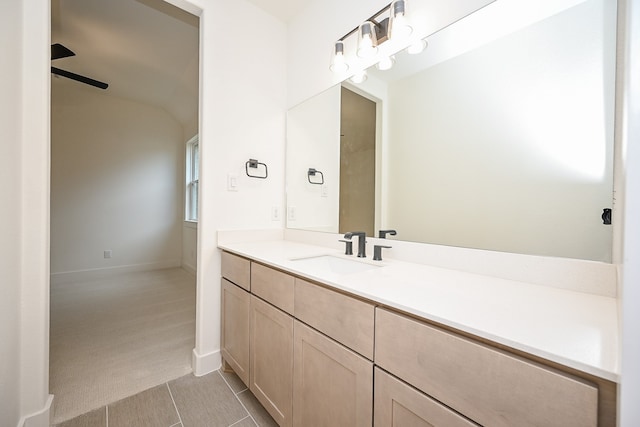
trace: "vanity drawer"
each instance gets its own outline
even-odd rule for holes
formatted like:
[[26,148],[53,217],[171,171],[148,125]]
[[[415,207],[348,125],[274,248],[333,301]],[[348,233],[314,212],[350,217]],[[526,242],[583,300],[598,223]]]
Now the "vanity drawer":
[[256,295],[275,306],[288,313],[293,315],[294,307],[294,277],[274,269],[259,264],[253,263],[251,269],[251,292]]
[[374,371],[374,427],[412,426],[419,427],[479,427],[479,426],[412,387],[376,367]]
[[233,254],[223,251],[221,255],[221,268],[222,276],[228,280],[245,289],[246,290],[250,290],[250,276],[251,264],[249,260]]
[[595,427],[597,423],[598,391],[596,387],[581,380],[424,323],[380,308],[376,312],[375,359],[376,364],[478,423],[489,426]]
[[350,297],[309,282],[295,278],[294,313],[295,317],[369,359],[373,360],[374,322],[375,316],[374,305]]

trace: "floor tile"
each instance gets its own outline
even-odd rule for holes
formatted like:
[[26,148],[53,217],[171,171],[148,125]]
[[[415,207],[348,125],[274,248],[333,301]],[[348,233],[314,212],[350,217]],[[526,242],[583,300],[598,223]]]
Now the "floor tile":
[[248,390],[238,393],[238,398],[249,412],[259,427],[278,427],[278,425],[272,417],[268,413],[252,393]]
[[237,423],[232,425],[231,427],[257,427],[254,421],[253,421],[251,417],[246,417],[246,418],[242,420]]
[[106,407],[102,407],[102,408],[89,412],[74,418],[68,421],[58,424],[54,427],[106,427]]
[[170,382],[169,386],[184,426],[193,427],[227,427],[247,416],[246,412],[233,393],[217,371],[202,377],[196,377],[191,374]]
[[247,389],[247,387],[237,375],[233,372],[224,372],[223,370],[219,370],[220,373],[224,378],[233,391],[236,394]]
[[140,427],[167,427],[175,424],[180,421],[166,384],[158,386],[112,404],[108,406],[108,419],[109,427],[133,426]]

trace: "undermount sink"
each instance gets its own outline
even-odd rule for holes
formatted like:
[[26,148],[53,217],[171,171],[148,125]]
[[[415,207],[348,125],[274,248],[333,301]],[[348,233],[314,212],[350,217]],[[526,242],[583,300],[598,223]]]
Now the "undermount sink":
[[336,274],[349,274],[361,272],[376,268],[380,266],[363,262],[358,260],[354,260],[328,255],[319,256],[295,259],[293,261],[302,268],[312,270],[315,272],[328,272]]

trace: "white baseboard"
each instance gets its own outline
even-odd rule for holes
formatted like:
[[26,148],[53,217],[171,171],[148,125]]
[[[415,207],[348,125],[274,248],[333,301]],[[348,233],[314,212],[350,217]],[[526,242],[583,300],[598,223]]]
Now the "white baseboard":
[[27,416],[22,417],[19,422],[18,427],[49,427],[51,424],[53,412],[52,407],[54,395],[49,395],[42,410],[34,414]]
[[52,273],[51,276],[51,284],[73,280],[86,280],[116,274],[138,272],[180,267],[181,267],[181,259],[173,259],[149,263],[119,266],[91,269]]
[[192,369],[195,376],[202,376],[214,371],[220,369],[222,360],[220,350],[203,355],[200,355],[194,347],[192,354]]

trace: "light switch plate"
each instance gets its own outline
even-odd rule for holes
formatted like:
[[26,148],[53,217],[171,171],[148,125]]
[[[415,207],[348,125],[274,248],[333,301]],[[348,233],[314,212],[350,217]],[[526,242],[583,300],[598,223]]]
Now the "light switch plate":
[[232,191],[237,192],[238,190],[238,178],[237,174],[229,173],[227,176],[227,191]]

